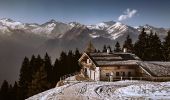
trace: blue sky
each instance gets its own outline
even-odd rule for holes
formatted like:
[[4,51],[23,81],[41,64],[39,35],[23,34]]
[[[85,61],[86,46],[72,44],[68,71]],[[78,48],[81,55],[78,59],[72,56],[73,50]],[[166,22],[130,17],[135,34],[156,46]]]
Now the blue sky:
[[[166,27],[170,28],[170,0],[0,0],[0,18],[10,18],[17,21],[33,23],[33,22],[40,23],[40,24],[45,22],[51,19],[54,19],[58,21],[66,22],[70,22],[75,21],[85,24],[95,24],[100,22],[113,20],[114,21],[119,21],[126,24],[134,26],[137,26],[147,24],[153,25],[159,27]],[[119,20],[118,20],[121,15],[124,17]]]

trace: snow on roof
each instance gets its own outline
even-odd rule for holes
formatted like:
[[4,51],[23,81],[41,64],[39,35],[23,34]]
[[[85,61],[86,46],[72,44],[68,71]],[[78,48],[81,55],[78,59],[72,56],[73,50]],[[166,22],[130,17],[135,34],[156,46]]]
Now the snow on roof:
[[140,60],[138,57],[131,53],[121,53],[123,52],[119,53],[111,53],[107,54],[109,53],[105,53],[101,52],[103,53],[90,53],[88,54],[91,59],[92,59],[95,64],[97,64],[97,66],[113,65],[137,65],[137,64],[136,62]]
[[147,71],[155,76],[170,76],[170,62],[155,62],[151,61],[153,62],[138,62],[139,65]]
[[131,53],[121,53],[123,52],[117,53],[105,53],[101,52],[103,53],[89,53],[89,56],[94,57],[105,57],[106,59],[110,57],[113,57],[114,59],[118,59],[116,58],[121,59],[122,57],[122,60],[140,60],[139,57],[138,57],[135,55]]
[[118,56],[119,57],[91,57],[95,60],[98,61],[101,60],[99,61],[108,60],[112,61],[117,60],[122,60],[122,57]]
[[135,60],[128,60],[126,61],[96,61],[96,62],[99,66],[103,66],[106,65],[104,66],[113,65],[137,65],[136,61],[137,62],[139,61]]

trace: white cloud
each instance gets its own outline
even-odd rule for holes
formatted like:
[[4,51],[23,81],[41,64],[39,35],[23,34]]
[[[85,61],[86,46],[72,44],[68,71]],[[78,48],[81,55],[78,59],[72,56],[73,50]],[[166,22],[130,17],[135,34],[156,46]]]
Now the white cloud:
[[123,13],[125,14],[120,15],[118,19],[120,21],[122,21],[133,17],[137,12],[137,10],[136,9],[130,10],[128,7],[125,12]]

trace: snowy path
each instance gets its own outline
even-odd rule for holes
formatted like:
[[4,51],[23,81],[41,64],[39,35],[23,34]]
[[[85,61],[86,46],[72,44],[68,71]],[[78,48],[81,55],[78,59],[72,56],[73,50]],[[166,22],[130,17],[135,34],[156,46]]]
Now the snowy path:
[[170,100],[170,82],[155,82],[137,81],[119,81],[117,82],[80,82],[68,84],[63,86],[52,89],[36,95],[27,99],[28,100],[113,100],[136,99],[144,100],[147,99],[163,99]]

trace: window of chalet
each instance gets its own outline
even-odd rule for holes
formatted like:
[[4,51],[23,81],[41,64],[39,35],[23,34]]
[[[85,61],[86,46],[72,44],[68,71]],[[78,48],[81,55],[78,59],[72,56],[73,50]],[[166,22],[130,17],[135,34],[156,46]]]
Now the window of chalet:
[[91,63],[90,59],[87,59],[87,64],[90,64]]
[[128,76],[131,76],[131,72],[128,72]]
[[122,72],[122,76],[125,76],[125,72]]
[[109,76],[109,73],[106,73],[106,76]]
[[85,67],[84,72],[86,76],[87,74],[87,69]]
[[116,76],[119,76],[119,72],[116,72]]

